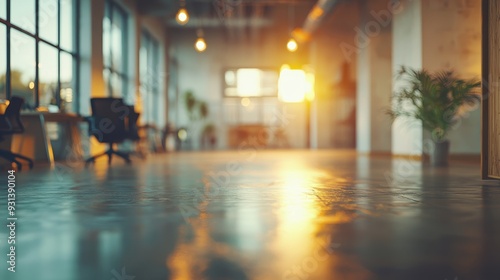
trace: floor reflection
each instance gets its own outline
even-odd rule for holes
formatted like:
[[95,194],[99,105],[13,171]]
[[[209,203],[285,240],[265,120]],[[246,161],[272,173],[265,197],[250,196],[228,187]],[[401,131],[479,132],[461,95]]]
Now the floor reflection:
[[[416,162],[414,172],[399,176],[400,159],[360,157],[351,152],[326,151],[260,151],[251,157],[233,152],[169,154],[128,165],[116,164],[108,168],[75,169],[75,172],[56,175],[53,171],[37,170],[19,175],[20,223],[18,237],[21,243],[18,253],[19,271],[14,275],[1,271],[0,279],[133,279],[242,279],[455,279],[500,279],[500,247],[497,236],[500,229],[500,186],[495,182],[483,184],[473,166],[460,164],[436,171]],[[4,228],[0,233],[2,241],[7,236]]]

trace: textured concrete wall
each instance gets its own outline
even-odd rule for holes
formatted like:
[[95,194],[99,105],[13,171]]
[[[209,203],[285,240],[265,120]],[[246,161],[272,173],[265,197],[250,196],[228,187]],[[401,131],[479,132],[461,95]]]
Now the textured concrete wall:
[[[461,76],[465,78],[475,78],[480,79],[481,75],[481,0],[454,1],[434,0],[423,0],[422,7],[424,18],[422,25],[423,44],[422,49],[424,67],[431,71],[437,71],[450,69],[454,70]],[[471,153],[480,154],[481,129],[480,124],[480,111],[478,106],[477,108],[465,108],[459,123],[449,135],[451,153],[467,154]]]

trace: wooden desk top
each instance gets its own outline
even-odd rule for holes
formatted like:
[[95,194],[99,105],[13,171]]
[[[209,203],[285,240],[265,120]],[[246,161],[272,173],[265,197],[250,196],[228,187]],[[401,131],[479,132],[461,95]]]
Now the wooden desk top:
[[47,112],[21,112],[21,117],[26,116],[38,116],[42,115],[47,122],[82,122],[84,121],[84,117],[78,115],[73,113],[65,113],[59,112],[55,113]]

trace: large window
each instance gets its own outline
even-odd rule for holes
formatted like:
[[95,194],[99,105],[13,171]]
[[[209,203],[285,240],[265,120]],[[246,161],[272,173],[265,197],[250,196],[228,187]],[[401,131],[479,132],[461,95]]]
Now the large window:
[[224,72],[224,96],[229,97],[262,97],[277,96],[278,72],[274,70],[269,70],[254,68],[239,68],[237,69],[229,69]]
[[57,108],[67,111],[73,111],[78,110],[73,103],[76,85],[78,54],[75,29],[77,20],[77,10],[78,0],[0,0],[0,99],[8,99],[13,95],[23,97],[27,108],[46,107]]
[[105,16],[103,22],[103,48],[104,68],[103,73],[104,79],[107,85],[106,90],[108,96],[113,97],[127,97],[127,84],[128,80],[126,67],[127,63],[127,14],[122,8],[112,1],[106,1]]
[[159,118],[159,109],[160,93],[159,64],[160,60],[159,55],[159,44],[148,32],[144,32],[141,39],[140,58],[140,69],[141,97],[143,101],[143,119],[144,123],[155,123]]

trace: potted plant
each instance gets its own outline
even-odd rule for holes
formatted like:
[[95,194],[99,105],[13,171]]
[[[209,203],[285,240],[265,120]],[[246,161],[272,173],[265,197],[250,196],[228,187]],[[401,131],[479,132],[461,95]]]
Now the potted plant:
[[480,101],[479,91],[482,83],[476,79],[463,79],[458,77],[454,71],[441,71],[434,73],[424,70],[419,70],[408,68],[403,66],[400,70],[397,79],[405,83],[402,87],[394,93],[392,107],[387,113],[394,119],[399,118],[404,118],[410,120],[416,120],[421,122],[424,130],[429,131],[436,146],[430,156],[432,166],[444,166],[448,164],[448,158],[450,142],[447,138],[449,132],[454,126],[460,118],[459,109],[464,105],[474,105]]
[[[200,142],[201,148],[205,148],[207,146],[214,148],[216,141],[216,133],[215,126],[207,121],[209,114],[209,107],[207,102],[198,99],[192,91],[186,91],[184,95],[184,101],[185,105],[189,118],[191,122],[191,126],[193,131],[195,130],[200,133]],[[200,125],[201,125],[205,122],[205,126],[201,129]],[[192,128],[196,125],[196,129]]]
[[217,141],[216,134],[216,129],[214,125],[215,124],[208,122],[205,126],[202,132],[202,147],[207,148],[214,149]]

